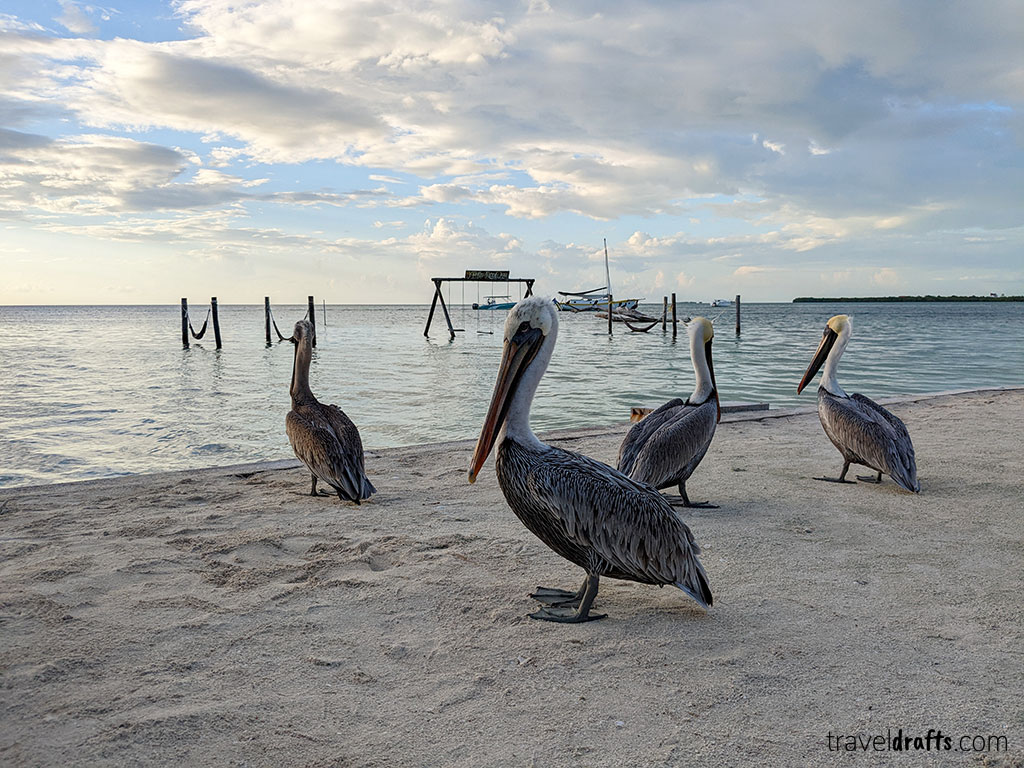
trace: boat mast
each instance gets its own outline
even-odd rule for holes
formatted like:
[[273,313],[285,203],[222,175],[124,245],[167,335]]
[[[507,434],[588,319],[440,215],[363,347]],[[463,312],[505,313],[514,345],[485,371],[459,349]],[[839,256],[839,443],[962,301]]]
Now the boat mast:
[[610,296],[612,293],[610,280],[609,263],[608,258],[607,243],[606,238],[604,238],[604,251],[606,271],[606,291]]

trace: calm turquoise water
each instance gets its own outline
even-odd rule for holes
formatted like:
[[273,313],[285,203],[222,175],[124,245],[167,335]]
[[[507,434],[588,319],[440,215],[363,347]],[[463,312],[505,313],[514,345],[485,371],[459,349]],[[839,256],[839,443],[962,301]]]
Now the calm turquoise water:
[[[181,349],[178,306],[144,307],[0,307],[0,380],[4,392],[0,413],[0,486],[14,486],[291,457],[284,429],[293,347],[286,342],[265,347],[262,306],[221,306],[224,350],[215,351],[211,330],[188,350]],[[1024,384],[1024,304],[909,304],[744,304],[742,337],[734,337],[733,311],[688,304],[679,305],[680,315],[721,316],[714,346],[715,373],[724,400],[767,401],[774,407],[815,403],[814,387],[797,398],[795,388],[817,345],[826,318],[843,311],[854,316],[854,335],[839,372],[844,388],[877,397],[958,388]],[[442,317],[435,317],[432,340],[422,337],[427,307],[327,306],[327,327],[318,309],[320,339],[311,370],[312,389],[322,400],[340,405],[359,426],[366,447],[386,447],[476,437],[489,400],[500,353],[502,313],[454,309],[455,324],[467,330],[450,344]],[[634,405],[655,405],[693,390],[686,335],[627,333],[621,328],[609,339],[605,323],[590,315],[561,313],[559,343],[534,405],[533,424],[538,430],[624,421]],[[305,307],[277,306],[274,312],[285,335]],[[201,323],[206,308],[192,310]]]

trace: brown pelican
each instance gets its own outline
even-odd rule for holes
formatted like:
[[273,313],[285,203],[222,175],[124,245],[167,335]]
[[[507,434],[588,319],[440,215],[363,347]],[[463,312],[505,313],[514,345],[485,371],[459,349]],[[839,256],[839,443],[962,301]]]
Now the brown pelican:
[[838,478],[816,478],[833,482],[848,482],[845,477],[851,463],[860,464],[875,470],[878,476],[857,476],[860,480],[878,483],[886,473],[901,487],[912,492],[919,492],[914,449],[905,425],[899,418],[867,397],[857,393],[849,395],[840,387],[836,379],[838,363],[850,339],[852,328],[850,318],[844,314],[829,318],[817,350],[798,387],[798,395],[824,364],[824,371],[818,393],[818,410],[821,423],[828,437],[844,457],[844,465]]
[[330,485],[341,499],[358,503],[377,491],[365,475],[363,449],[357,426],[335,405],[324,405],[317,400],[309,388],[309,371],[312,353],[312,327],[306,320],[296,323],[293,335],[290,339],[295,345],[292,381],[290,390],[292,407],[286,418],[286,431],[296,456],[310,470],[312,477],[311,495],[316,496],[318,479]]
[[687,326],[690,343],[690,351],[696,382],[694,392],[686,401],[676,398],[666,403],[632,426],[620,447],[617,465],[619,470],[635,480],[662,489],[677,485],[684,507],[718,508],[706,502],[690,502],[684,484],[702,460],[711,443],[721,413],[711,354],[713,334],[712,322],[702,317],[696,317]]
[[659,585],[674,584],[706,608],[712,604],[712,596],[692,533],[667,501],[653,487],[638,483],[619,471],[582,455],[542,444],[529,427],[529,412],[536,388],[549,363],[558,331],[557,307],[549,300],[532,296],[519,302],[509,313],[504,332],[504,349],[493,396],[472,460],[468,479],[473,483],[496,441],[498,445],[495,467],[499,483],[508,504],[526,527],[558,554],[585,569],[586,577],[578,592],[540,588],[531,596],[545,605],[530,617],[557,622],[581,622],[605,617],[589,612],[602,576]]

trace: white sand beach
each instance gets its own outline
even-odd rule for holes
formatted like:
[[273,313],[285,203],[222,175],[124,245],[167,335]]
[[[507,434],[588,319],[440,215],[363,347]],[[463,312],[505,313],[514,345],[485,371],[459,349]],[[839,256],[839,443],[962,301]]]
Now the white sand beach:
[[[716,605],[706,613],[680,591],[603,579],[595,607],[608,618],[575,626],[534,621],[528,592],[538,585],[576,588],[583,574],[535,539],[506,507],[489,460],[476,486],[467,483],[471,442],[368,452],[367,470],[379,493],[361,507],[307,495],[310,477],[293,462],[170,473],[0,491],[0,764],[14,766],[702,766],[895,765],[1018,766],[1024,764],[1024,525],[1022,512],[1024,389],[903,399],[889,407],[905,421],[916,446],[922,493],[908,495],[892,483],[833,485],[812,478],[837,474],[842,462],[811,409],[724,416],[710,450],[686,489],[721,508],[682,511],[701,546]],[[837,754],[829,749],[829,733],[868,739],[901,729],[914,737],[938,728],[957,744],[963,735],[1006,736],[1006,751]],[[612,463],[628,424],[557,434],[551,442]]]

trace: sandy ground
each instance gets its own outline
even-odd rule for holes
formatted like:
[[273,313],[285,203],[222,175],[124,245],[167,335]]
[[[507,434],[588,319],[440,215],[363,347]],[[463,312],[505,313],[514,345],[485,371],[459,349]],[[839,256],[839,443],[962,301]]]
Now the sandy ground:
[[[380,494],[361,507],[306,496],[309,475],[291,465],[259,465],[0,491],[0,764],[13,766],[134,765],[362,766],[963,765],[1020,766],[1024,761],[1024,538],[1021,439],[1024,429],[1024,390],[906,400],[890,407],[905,420],[917,448],[922,495],[901,493],[892,483],[836,486],[811,479],[838,471],[841,461],[812,412],[766,419],[764,414],[727,416],[689,487],[692,499],[711,499],[722,507],[685,514],[702,547],[716,605],[707,614],[677,590],[604,580],[596,605],[609,618],[576,626],[531,621],[528,591],[537,585],[576,587],[582,574],[526,532],[504,503],[490,461],[476,486],[466,484],[470,443],[371,452],[366,463]],[[1008,753],[867,752],[852,756],[829,751],[828,732],[867,739],[900,729],[914,737],[940,728],[944,736],[1006,736]],[[551,441],[611,462],[626,424],[560,436]]]

